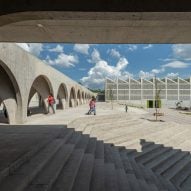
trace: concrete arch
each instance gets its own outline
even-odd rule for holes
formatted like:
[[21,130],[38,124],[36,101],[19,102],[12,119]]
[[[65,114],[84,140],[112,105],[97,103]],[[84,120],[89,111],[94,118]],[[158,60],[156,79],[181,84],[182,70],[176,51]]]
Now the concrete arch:
[[77,93],[77,104],[80,105],[82,104],[82,94],[80,90],[80,88]]
[[69,104],[69,107],[75,107],[76,105],[76,92],[74,87],[73,86],[70,90]]
[[22,112],[22,101],[21,96],[20,89],[14,76],[10,69],[8,67],[5,63],[0,60],[0,104],[3,103],[7,113],[7,122],[11,124],[13,124],[21,122],[23,113]]
[[57,92],[57,109],[64,109],[68,107],[68,90],[66,84],[63,83],[61,84],[60,85]]
[[31,86],[30,91],[28,95],[28,108],[31,100],[31,98],[36,94],[34,93],[38,93],[39,97],[39,103],[38,107],[34,108],[29,108],[30,110],[34,110],[30,112],[32,112],[33,115],[33,111],[35,115],[37,113],[47,113],[47,106],[48,108],[47,98],[50,93],[54,95],[54,93],[52,85],[48,77],[44,75],[38,75],[34,80]]
[[85,95],[83,90],[82,93],[82,104],[85,103]]

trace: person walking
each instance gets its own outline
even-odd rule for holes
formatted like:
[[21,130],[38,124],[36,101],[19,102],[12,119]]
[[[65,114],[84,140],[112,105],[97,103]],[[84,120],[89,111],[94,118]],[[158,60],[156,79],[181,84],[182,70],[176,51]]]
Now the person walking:
[[96,99],[93,95],[92,98],[89,103],[90,110],[89,108],[88,114],[91,114],[93,111],[95,116],[96,114]]
[[50,107],[55,115],[55,107],[54,109],[55,100],[52,94],[51,93],[48,97],[48,101],[47,99],[48,105],[48,114],[50,111]]

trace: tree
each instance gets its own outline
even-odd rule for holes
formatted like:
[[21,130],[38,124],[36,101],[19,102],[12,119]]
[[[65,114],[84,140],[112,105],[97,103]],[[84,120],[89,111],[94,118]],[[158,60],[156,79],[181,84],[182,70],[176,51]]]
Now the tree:
[[155,106],[154,104],[155,108],[155,112],[156,122],[158,119],[159,109],[159,105],[161,98],[160,100],[160,95],[161,89],[158,89],[158,83],[155,75]]
[[109,100],[110,100],[112,109],[113,109],[113,100],[114,96],[113,89],[110,85],[109,88],[108,96]]

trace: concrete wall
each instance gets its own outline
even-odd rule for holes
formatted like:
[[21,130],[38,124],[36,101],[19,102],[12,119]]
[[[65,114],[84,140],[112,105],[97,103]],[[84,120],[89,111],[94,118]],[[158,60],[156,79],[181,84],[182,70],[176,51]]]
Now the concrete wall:
[[[83,101],[78,103],[84,103],[94,94],[87,89],[58,71],[47,65],[29,53],[25,51],[21,48],[14,44],[8,43],[0,43],[0,72],[5,75],[0,75],[0,102],[4,103],[7,109],[9,117],[9,121],[11,124],[16,123],[24,123],[27,118],[27,111],[28,103],[36,91],[38,92],[44,101],[44,105],[47,106],[47,97],[51,92],[56,99],[59,94],[62,99],[64,103],[64,108],[68,108],[71,99],[73,103],[73,107],[78,105],[77,94],[79,90],[80,94],[84,93],[86,96]],[[60,86],[64,85],[65,89],[65,92],[59,92]],[[70,96],[71,88],[74,94],[72,98]],[[68,96],[64,96],[64,94]]]

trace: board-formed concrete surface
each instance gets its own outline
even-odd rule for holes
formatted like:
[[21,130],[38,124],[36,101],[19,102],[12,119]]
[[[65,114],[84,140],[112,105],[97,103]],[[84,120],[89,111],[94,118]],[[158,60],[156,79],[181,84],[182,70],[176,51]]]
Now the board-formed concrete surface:
[[[0,146],[1,150],[0,161],[0,190],[5,191],[9,190],[24,191],[32,190],[39,191],[51,190],[52,191],[65,190],[69,191],[94,190],[116,191],[120,190],[129,191],[140,191],[144,190],[151,191],[161,191],[165,190],[172,191],[186,191],[190,190],[191,182],[191,150],[190,146],[191,134],[190,124],[191,120],[190,115],[182,114],[175,110],[163,110],[165,116],[161,117],[161,121],[156,122],[152,121],[154,118],[151,111],[129,107],[128,113],[125,112],[124,106],[115,104],[112,110],[110,103],[97,103],[97,115],[85,115],[89,106],[82,106],[47,116],[37,115],[28,119],[28,123],[33,125],[7,126],[0,126]],[[180,121],[184,115],[184,124]],[[45,125],[34,125],[35,123],[47,124]],[[173,120],[172,116],[177,119]],[[68,127],[64,126],[64,122]]]
[[190,2],[187,0],[175,0],[171,1],[167,0],[112,0],[108,1],[100,0],[94,0],[90,1],[86,0],[59,0],[53,1],[49,0],[45,1],[29,0],[0,0],[0,41],[5,42],[57,42],[80,43],[190,43],[191,39],[190,34],[191,30],[191,26],[190,22],[191,14]]

